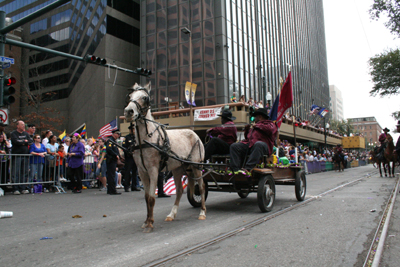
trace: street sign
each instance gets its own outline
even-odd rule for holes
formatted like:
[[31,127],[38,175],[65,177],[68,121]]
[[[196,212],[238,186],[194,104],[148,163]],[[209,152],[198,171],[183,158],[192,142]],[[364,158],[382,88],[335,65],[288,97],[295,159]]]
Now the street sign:
[[0,122],[1,122],[6,125],[10,124],[9,123],[9,111],[8,109],[0,108]]
[[4,62],[6,63],[2,63],[2,69],[10,68],[11,67],[11,63],[9,62]]
[[11,62],[9,63],[14,64],[14,59],[13,58],[3,57],[5,56],[0,56],[0,62]]

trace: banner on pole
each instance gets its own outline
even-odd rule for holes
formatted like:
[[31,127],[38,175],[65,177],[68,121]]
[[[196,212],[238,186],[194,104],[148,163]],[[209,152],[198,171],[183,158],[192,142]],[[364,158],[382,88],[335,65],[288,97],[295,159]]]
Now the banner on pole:
[[195,101],[195,95],[197,87],[197,84],[193,83],[191,85],[192,92],[191,90],[191,102],[192,106],[196,106]]
[[217,115],[221,114],[221,111],[222,107],[220,107],[218,108],[200,109],[194,110],[194,121],[210,121],[219,118],[219,116]]
[[188,104],[191,105],[190,98],[191,83],[190,82],[186,82],[185,89],[185,98]]

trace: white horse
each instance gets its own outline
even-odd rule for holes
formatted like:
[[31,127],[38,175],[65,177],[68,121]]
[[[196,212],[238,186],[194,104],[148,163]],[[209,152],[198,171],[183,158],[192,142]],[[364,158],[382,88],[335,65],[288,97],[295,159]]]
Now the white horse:
[[201,177],[202,171],[198,169],[199,165],[193,165],[182,162],[167,156],[156,149],[148,145],[145,141],[155,144],[170,155],[187,161],[199,163],[203,162],[204,156],[204,147],[199,137],[191,130],[164,130],[163,126],[155,122],[150,111],[150,99],[151,83],[149,82],[144,88],[136,83],[132,88],[132,92],[129,96],[129,102],[124,111],[124,114],[127,121],[135,121],[136,129],[136,140],[141,144],[136,149],[133,156],[138,168],[139,174],[144,186],[147,209],[147,218],[142,226],[147,234],[152,231],[154,222],[153,211],[155,203],[155,192],[157,184],[158,175],[162,168],[172,171],[174,178],[176,189],[176,199],[171,211],[164,221],[173,221],[176,217],[179,204],[183,191],[181,177],[186,173],[189,178],[188,183],[191,195],[194,191],[194,178],[198,181],[201,198],[201,211],[198,220],[206,220],[205,193],[205,185]]

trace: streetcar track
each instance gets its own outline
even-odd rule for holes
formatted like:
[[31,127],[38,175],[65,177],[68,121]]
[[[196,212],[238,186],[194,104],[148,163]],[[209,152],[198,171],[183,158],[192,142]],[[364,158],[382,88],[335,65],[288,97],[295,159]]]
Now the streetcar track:
[[362,177],[335,187],[315,196],[313,196],[301,202],[299,202],[281,210],[269,215],[264,216],[244,225],[223,234],[217,236],[201,243],[194,245],[179,252],[175,253],[163,258],[154,261],[142,266],[149,267],[158,266],[162,265],[179,258],[185,255],[195,252],[238,234],[246,230],[248,230],[258,225],[290,211],[305,205],[324,196],[347,186],[352,185],[366,178],[370,178],[372,175],[377,173],[377,170],[367,174]]
[[374,237],[371,243],[371,245],[368,251],[367,256],[364,262],[363,267],[368,266],[379,266],[384,247],[384,245],[387,233],[387,228],[390,222],[391,216],[392,211],[398,190],[399,184],[400,179],[398,177],[396,184],[390,196],[384,209],[377,228],[375,232]]

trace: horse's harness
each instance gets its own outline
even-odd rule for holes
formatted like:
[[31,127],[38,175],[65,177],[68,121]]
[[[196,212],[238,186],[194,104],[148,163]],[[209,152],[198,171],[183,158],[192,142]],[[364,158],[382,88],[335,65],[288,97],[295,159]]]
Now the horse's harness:
[[[136,132],[138,139],[138,145],[131,147],[131,153],[135,150],[140,150],[140,155],[142,164],[147,172],[147,169],[144,163],[143,154],[143,149],[148,148],[154,148],[159,151],[161,156],[161,160],[159,166],[159,172],[166,167],[166,162],[170,157],[181,162],[182,164],[187,163],[190,159],[193,151],[196,145],[199,145],[199,140],[195,143],[190,152],[186,160],[179,157],[176,153],[172,151],[169,139],[166,130],[166,125],[157,122],[146,118],[146,115],[150,108],[150,97],[149,93],[147,89],[143,87],[132,89],[132,92],[143,90],[147,95],[142,98],[146,106],[142,106],[135,100],[129,100],[129,102],[133,102],[136,106],[139,112],[139,116],[135,120],[135,124]],[[151,138],[157,131],[158,137],[156,143],[151,143],[145,140],[144,139],[145,144],[142,144],[139,130],[137,121],[141,120],[145,125],[146,133],[147,137]],[[149,133],[147,122],[151,122],[157,126],[153,131]],[[132,127],[132,121],[131,124]]]

